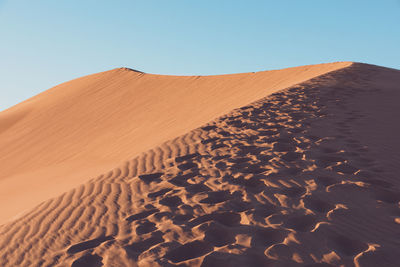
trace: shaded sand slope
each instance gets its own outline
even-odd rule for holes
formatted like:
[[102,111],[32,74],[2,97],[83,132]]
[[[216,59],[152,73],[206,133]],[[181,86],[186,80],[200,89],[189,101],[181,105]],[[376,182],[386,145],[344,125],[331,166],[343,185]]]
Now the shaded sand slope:
[[0,223],[4,222],[17,214],[88,180],[114,167],[122,162],[177,136],[181,135],[233,109],[247,104],[278,90],[351,64],[347,62],[306,66],[276,71],[216,76],[168,76],[145,74],[124,68],[109,71],[84,77],[62,84],[7,110],[0,113],[0,167]]
[[258,266],[398,266],[400,247],[400,185],[398,168],[400,147],[398,122],[400,91],[400,71],[363,64],[354,65],[319,77],[276,93],[224,115],[202,127],[157,146],[120,166],[56,198],[44,202],[32,210],[25,216],[0,227],[0,261],[3,266]]

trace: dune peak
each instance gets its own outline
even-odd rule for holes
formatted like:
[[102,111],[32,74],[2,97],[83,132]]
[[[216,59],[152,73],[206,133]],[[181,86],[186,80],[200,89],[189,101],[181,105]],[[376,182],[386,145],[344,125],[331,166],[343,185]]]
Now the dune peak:
[[138,73],[144,74],[144,72],[131,68],[125,67],[120,67],[115,69],[125,71],[130,71]]

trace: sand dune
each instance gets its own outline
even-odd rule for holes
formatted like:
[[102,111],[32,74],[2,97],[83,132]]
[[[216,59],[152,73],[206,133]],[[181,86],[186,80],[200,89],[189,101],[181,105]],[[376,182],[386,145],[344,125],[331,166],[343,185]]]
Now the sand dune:
[[247,104],[276,91],[350,64],[346,62],[292,68],[283,70],[219,76],[190,76],[182,77],[145,74],[125,68],[117,69],[84,77],[62,84],[9,109],[0,113],[0,162],[1,166],[0,179],[0,203],[8,203],[0,208],[0,224],[50,197],[54,197],[102,173],[131,158],[168,140],[183,134],[219,116],[227,113],[233,109]]
[[[12,207],[13,213],[4,208],[5,218],[23,207],[28,210],[23,216],[0,226],[0,262],[2,266],[339,266],[398,266],[400,211],[400,183],[398,179],[400,156],[399,125],[400,71],[364,64],[341,63],[294,68],[280,71],[197,78],[192,77],[151,76],[120,69],[79,79],[55,88],[3,113],[1,142],[5,144],[14,140],[16,147],[6,146],[9,154],[1,155],[2,166],[10,176],[4,175],[2,186],[17,177],[17,182],[8,184],[9,194],[2,201],[18,196],[21,204]],[[33,195],[23,196],[30,188],[44,192],[42,198]],[[44,200],[49,199],[29,209],[29,199]],[[129,159],[113,169],[109,165],[123,161],[122,157]],[[112,169],[94,178],[95,173],[106,168]],[[179,96],[189,104],[173,102]],[[169,99],[167,91],[180,91]],[[52,190],[63,193],[51,199]],[[55,128],[44,132],[39,130],[51,125]],[[68,175],[76,175],[67,182],[61,182]],[[135,99],[141,89],[145,91],[139,99]],[[28,189],[16,186],[25,182]],[[186,89],[196,93],[189,97]],[[62,191],[62,186],[68,186],[72,189]]]

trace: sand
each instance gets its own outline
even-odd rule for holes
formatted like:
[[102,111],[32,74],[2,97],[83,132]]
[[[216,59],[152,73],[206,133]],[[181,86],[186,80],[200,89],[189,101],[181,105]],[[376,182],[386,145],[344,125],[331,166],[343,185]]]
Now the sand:
[[186,133],[234,109],[257,100],[271,93],[333,70],[349,65],[349,62],[338,63],[299,67],[282,70],[242,74],[214,76],[190,76],[182,77],[145,74],[125,68],[117,69],[84,77],[59,85],[9,109],[0,113],[0,162],[1,166],[0,179],[0,203],[8,203],[0,208],[0,224],[40,203],[103,173],[132,158],[169,140]]
[[1,174],[0,179],[0,266],[277,266],[398,266],[400,218],[398,168],[400,161],[399,123],[400,71],[359,63],[343,62],[299,67],[276,71],[216,76],[169,76],[146,74],[123,68],[84,77],[60,85],[0,113]]

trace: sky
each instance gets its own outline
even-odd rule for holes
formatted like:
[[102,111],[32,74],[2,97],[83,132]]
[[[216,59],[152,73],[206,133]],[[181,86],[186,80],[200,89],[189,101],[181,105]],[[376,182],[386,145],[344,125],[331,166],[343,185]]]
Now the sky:
[[310,0],[249,0],[245,1],[233,0],[158,0],[137,1],[133,0],[46,0],[0,0],[0,110],[3,110],[58,84],[78,77],[119,67],[128,67],[149,73],[183,75],[207,75],[249,72],[339,61],[356,61],[400,69],[400,0],[338,0],[332,1]]

